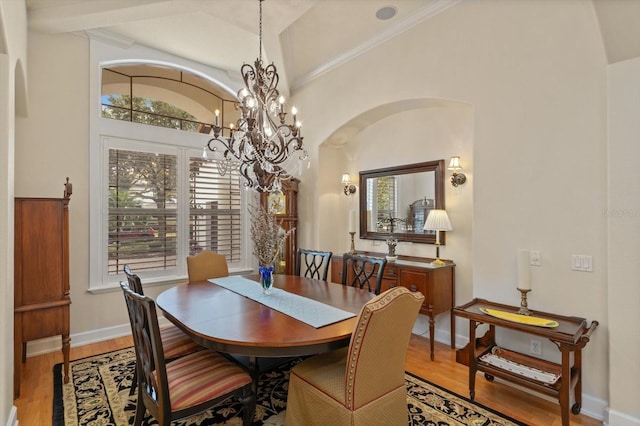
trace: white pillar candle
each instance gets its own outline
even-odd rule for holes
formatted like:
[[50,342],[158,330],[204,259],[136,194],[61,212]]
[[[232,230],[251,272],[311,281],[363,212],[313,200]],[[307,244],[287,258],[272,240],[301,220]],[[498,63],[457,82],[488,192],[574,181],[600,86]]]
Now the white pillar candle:
[[529,250],[521,249],[518,252],[517,264],[518,272],[517,288],[523,290],[531,290],[531,278],[529,258]]
[[356,214],[355,210],[350,210],[349,221],[349,232],[355,232],[356,220]]

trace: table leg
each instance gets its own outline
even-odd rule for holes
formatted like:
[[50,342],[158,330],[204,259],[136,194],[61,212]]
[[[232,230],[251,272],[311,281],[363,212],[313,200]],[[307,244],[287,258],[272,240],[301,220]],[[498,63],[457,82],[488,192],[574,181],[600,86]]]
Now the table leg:
[[22,347],[23,347],[21,342],[15,342],[14,345],[14,399],[20,396],[21,374],[22,362],[21,364],[22,354]]
[[455,323],[455,316],[453,313],[453,309],[451,310],[450,319],[450,345],[451,349],[456,349],[455,340],[456,342],[455,331],[456,330]]
[[574,365],[573,367],[576,371],[577,377],[577,381],[574,389],[575,403],[572,407],[572,412],[576,415],[580,413],[582,401],[582,366],[581,349],[574,351]]
[[431,361],[433,361],[435,357],[434,351],[435,333],[435,323],[433,311],[431,308],[429,311],[429,324],[430,346],[430,357]]
[[65,384],[69,383],[69,364],[70,344],[70,340],[69,334],[62,334],[62,349],[64,365],[64,382]]
[[252,378],[252,390],[257,396],[257,391],[259,375],[259,370],[258,361],[257,357],[253,356],[249,356],[249,371]]
[[561,383],[559,396],[559,400],[561,412],[562,424],[564,426],[569,426],[570,422],[569,415],[570,391],[571,384],[570,349],[563,345],[561,345],[562,360],[561,373]]
[[17,313],[14,317],[14,392],[14,398],[18,398],[20,396],[21,374],[22,363],[26,353],[26,344],[22,340],[22,315]]
[[455,275],[452,271],[451,276],[451,291],[450,314],[450,331],[451,335],[450,342],[451,349],[456,349],[455,343],[456,337],[456,328],[454,311],[455,301]]
[[470,319],[469,326],[469,342],[468,347],[469,355],[468,353],[469,363],[469,391],[470,399],[473,401],[475,397],[475,388],[476,366],[476,360],[475,356],[476,348],[476,322]]

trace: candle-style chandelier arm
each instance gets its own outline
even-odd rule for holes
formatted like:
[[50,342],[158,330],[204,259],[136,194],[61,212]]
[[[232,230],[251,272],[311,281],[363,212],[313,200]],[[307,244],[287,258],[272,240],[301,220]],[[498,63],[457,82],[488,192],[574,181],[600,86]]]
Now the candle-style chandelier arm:
[[[296,110],[292,108],[292,124],[286,124],[287,114],[284,110],[284,98],[277,89],[279,78],[276,66],[272,63],[264,67],[261,57],[257,57],[254,66],[244,63],[240,70],[245,86],[238,91],[236,107],[240,112],[236,127],[229,125],[229,136],[224,136],[218,120],[218,111],[213,129],[213,138],[209,140],[205,148],[214,152],[220,174],[224,174],[232,168],[236,168],[245,179],[245,186],[268,192],[280,190],[280,180],[291,178],[301,167],[301,163],[308,162],[308,155],[303,146],[303,140]],[[260,43],[262,38],[261,24],[262,20],[262,9],[260,5]],[[225,152],[219,152],[218,143]]]

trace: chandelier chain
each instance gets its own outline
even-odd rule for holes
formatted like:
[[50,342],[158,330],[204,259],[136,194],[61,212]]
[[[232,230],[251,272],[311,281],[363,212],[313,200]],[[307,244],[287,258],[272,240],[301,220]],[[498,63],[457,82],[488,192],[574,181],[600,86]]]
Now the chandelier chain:
[[263,17],[262,8],[262,4],[264,0],[259,0],[259,53],[258,57],[261,62],[262,60],[262,15]]

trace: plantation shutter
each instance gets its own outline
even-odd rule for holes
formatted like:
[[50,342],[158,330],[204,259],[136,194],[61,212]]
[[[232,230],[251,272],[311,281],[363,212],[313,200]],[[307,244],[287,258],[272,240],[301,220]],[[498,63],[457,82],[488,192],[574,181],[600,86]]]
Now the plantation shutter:
[[108,275],[119,274],[125,264],[129,264],[134,271],[151,270],[165,270],[176,266],[177,239],[176,226],[177,217],[176,190],[177,156],[173,155],[115,149],[109,149],[109,158]]
[[241,211],[240,176],[237,170],[228,171],[224,176],[220,175],[214,161],[193,157],[190,160],[190,192],[189,196],[190,204],[189,230],[190,234],[190,254],[193,255],[202,250],[209,250],[225,255],[228,263],[241,262]]

